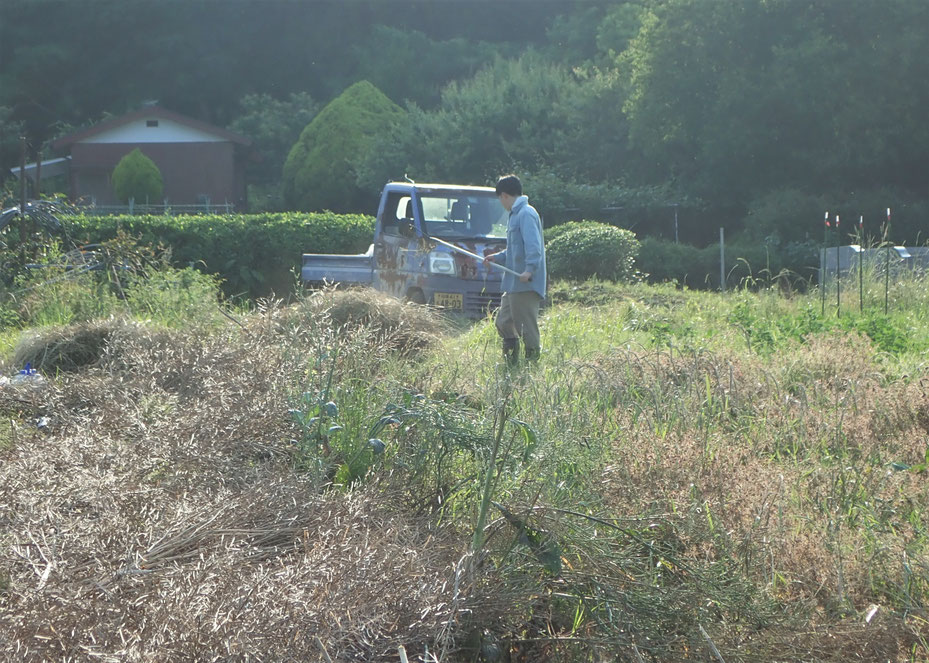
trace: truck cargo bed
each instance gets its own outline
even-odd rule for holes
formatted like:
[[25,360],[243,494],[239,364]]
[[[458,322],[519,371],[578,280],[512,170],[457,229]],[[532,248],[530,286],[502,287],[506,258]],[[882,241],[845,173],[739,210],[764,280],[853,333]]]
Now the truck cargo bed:
[[373,243],[365,254],[353,255],[313,254],[303,254],[301,274],[304,282],[312,283],[333,282],[338,283],[371,285],[373,278]]

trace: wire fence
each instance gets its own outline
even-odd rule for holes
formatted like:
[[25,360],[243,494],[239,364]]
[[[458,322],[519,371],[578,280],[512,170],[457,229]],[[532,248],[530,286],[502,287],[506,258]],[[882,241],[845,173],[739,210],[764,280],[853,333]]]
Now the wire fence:
[[217,204],[209,202],[182,205],[165,203],[160,205],[142,204],[134,204],[131,200],[129,205],[100,205],[92,203],[84,205],[76,205],[77,209],[85,214],[100,215],[150,215],[163,216],[201,214],[234,214],[236,210],[233,203],[226,202]]

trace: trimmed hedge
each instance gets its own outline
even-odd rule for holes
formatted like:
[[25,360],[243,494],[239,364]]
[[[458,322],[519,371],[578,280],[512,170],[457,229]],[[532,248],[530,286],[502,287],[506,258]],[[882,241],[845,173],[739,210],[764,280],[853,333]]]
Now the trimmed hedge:
[[581,221],[572,221],[548,227],[543,230],[544,239],[546,246],[551,242],[564,233],[575,230],[585,228],[596,228],[605,225],[603,222],[587,220]]
[[260,297],[272,294],[283,295],[293,291],[303,253],[357,253],[365,251],[372,241],[374,218],[362,215],[343,215],[331,213],[295,213],[290,212],[242,215],[116,216],[67,216],[67,231],[73,241],[80,243],[96,243],[115,238],[120,230],[148,245],[162,245],[170,250],[172,263],[178,266],[195,266],[202,271],[222,277],[225,294],[232,296]]
[[552,278],[585,279],[595,276],[611,281],[630,280],[634,274],[634,262],[639,249],[639,242],[631,231],[592,221],[583,221],[564,225],[573,227],[563,229],[559,232],[549,232],[546,247],[547,267]]

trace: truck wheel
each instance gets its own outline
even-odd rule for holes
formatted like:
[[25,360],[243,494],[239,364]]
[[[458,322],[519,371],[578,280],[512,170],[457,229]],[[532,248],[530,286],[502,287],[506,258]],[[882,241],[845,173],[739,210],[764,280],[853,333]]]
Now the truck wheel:
[[418,288],[412,288],[407,291],[406,299],[409,302],[417,304],[425,304],[426,300],[425,296],[422,290]]

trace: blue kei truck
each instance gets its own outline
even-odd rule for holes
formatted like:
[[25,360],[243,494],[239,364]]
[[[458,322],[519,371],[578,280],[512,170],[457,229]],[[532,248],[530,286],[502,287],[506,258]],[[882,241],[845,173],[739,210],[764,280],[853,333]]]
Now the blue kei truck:
[[398,298],[421,304],[428,304],[471,317],[481,317],[500,304],[502,272],[499,265],[484,264],[481,258],[506,248],[506,227],[508,214],[499,201],[493,188],[443,184],[418,184],[410,182],[390,182],[382,190],[377,213],[373,241],[366,253],[358,255],[303,254],[301,280],[310,287],[329,283],[372,287]]

